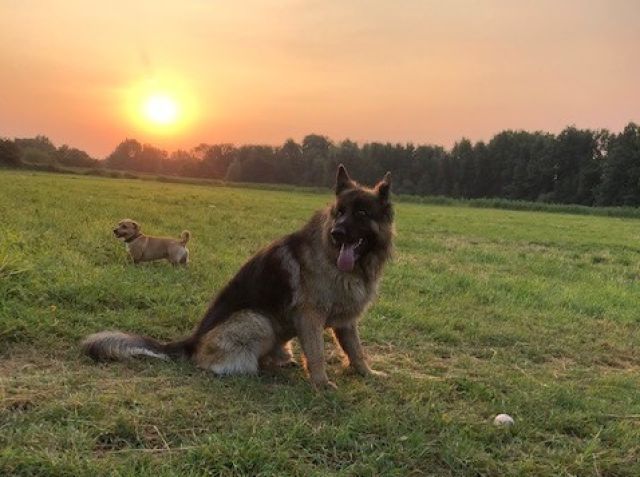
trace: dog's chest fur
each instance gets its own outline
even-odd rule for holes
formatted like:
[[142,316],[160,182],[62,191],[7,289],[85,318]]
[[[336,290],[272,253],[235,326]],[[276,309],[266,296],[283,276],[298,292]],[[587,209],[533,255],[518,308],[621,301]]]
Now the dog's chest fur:
[[338,270],[335,264],[329,262],[325,256],[309,256],[314,254],[309,253],[304,255],[302,266],[308,266],[307,273],[303,274],[304,280],[301,284],[302,289],[301,298],[305,301],[305,305],[310,307],[326,316],[328,326],[337,326],[351,322],[362,313],[375,296],[377,283],[368,283],[363,277],[356,273],[345,273]]

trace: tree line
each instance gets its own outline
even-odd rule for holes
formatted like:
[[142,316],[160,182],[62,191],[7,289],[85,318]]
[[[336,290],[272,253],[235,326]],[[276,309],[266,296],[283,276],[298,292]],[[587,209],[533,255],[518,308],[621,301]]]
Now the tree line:
[[169,153],[150,144],[143,144],[134,139],[123,140],[105,160],[96,160],[84,152],[66,145],[57,148],[45,137],[0,141],[0,164],[15,166],[48,163],[70,167],[103,168],[158,174],[205,178],[242,182],[276,183],[328,187],[332,185],[337,164],[344,163],[353,176],[365,183],[372,183],[388,170],[392,172],[395,193],[418,195],[437,195],[458,198],[500,198],[557,203],[608,206],[640,206],[640,126],[630,122],[620,133],[568,127],[558,134],[509,130],[498,133],[487,142],[461,139],[450,150],[434,145],[393,144],[373,142],[361,144],[348,140],[335,143],[325,136],[314,134],[307,135],[300,144],[291,138],[280,146],[259,145],[201,144],[189,151],[179,150]]

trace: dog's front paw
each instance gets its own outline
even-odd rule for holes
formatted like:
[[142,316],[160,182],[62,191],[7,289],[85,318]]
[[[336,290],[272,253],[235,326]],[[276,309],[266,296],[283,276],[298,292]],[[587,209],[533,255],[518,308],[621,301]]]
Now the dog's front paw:
[[361,376],[367,377],[368,376],[375,376],[386,377],[387,373],[380,371],[376,371],[370,368],[366,362],[362,361],[358,363],[351,363],[350,368]]
[[389,375],[382,371],[374,370],[364,363],[358,366],[352,365],[353,369],[359,374],[364,377],[386,377]]

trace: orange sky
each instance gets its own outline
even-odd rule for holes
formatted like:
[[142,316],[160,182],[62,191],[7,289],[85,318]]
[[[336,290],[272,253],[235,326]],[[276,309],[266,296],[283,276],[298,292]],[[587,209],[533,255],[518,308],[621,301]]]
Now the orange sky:
[[[640,0],[388,1],[238,1],[184,0],[180,1],[112,0],[107,2],[27,0],[0,0],[0,137],[47,135],[58,145],[65,143],[81,148],[98,157],[106,156],[125,136],[171,149],[190,148],[201,142],[277,143],[313,132],[341,139],[451,144],[463,135],[477,141],[509,127],[557,132],[567,125],[620,130],[629,120],[640,121]],[[178,131],[152,131],[132,119],[132,98],[155,84],[186,100],[189,118]]]

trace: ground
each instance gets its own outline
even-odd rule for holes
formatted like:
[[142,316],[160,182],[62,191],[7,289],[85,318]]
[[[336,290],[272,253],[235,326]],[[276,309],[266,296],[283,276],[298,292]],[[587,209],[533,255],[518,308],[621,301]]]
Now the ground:
[[[122,329],[169,340],[187,334],[199,319],[211,297],[256,249],[303,224],[313,211],[331,201],[331,195],[289,190],[264,190],[5,171],[0,176],[0,474],[31,475],[399,475],[640,475],[640,221],[632,219],[397,203],[396,257],[387,269],[377,302],[361,320],[361,333],[373,367],[389,374],[387,378],[363,379],[346,372],[329,336],[326,345],[330,376],[339,386],[337,391],[316,395],[299,368],[256,377],[218,379],[187,364],[142,359],[125,363],[95,364],[79,354],[77,343],[86,334],[105,329]],[[148,234],[178,236],[184,227],[192,231],[191,264],[187,270],[160,263],[132,266],[110,229],[125,216],[138,220]],[[505,411],[517,422],[512,429],[494,428],[491,418]]]

